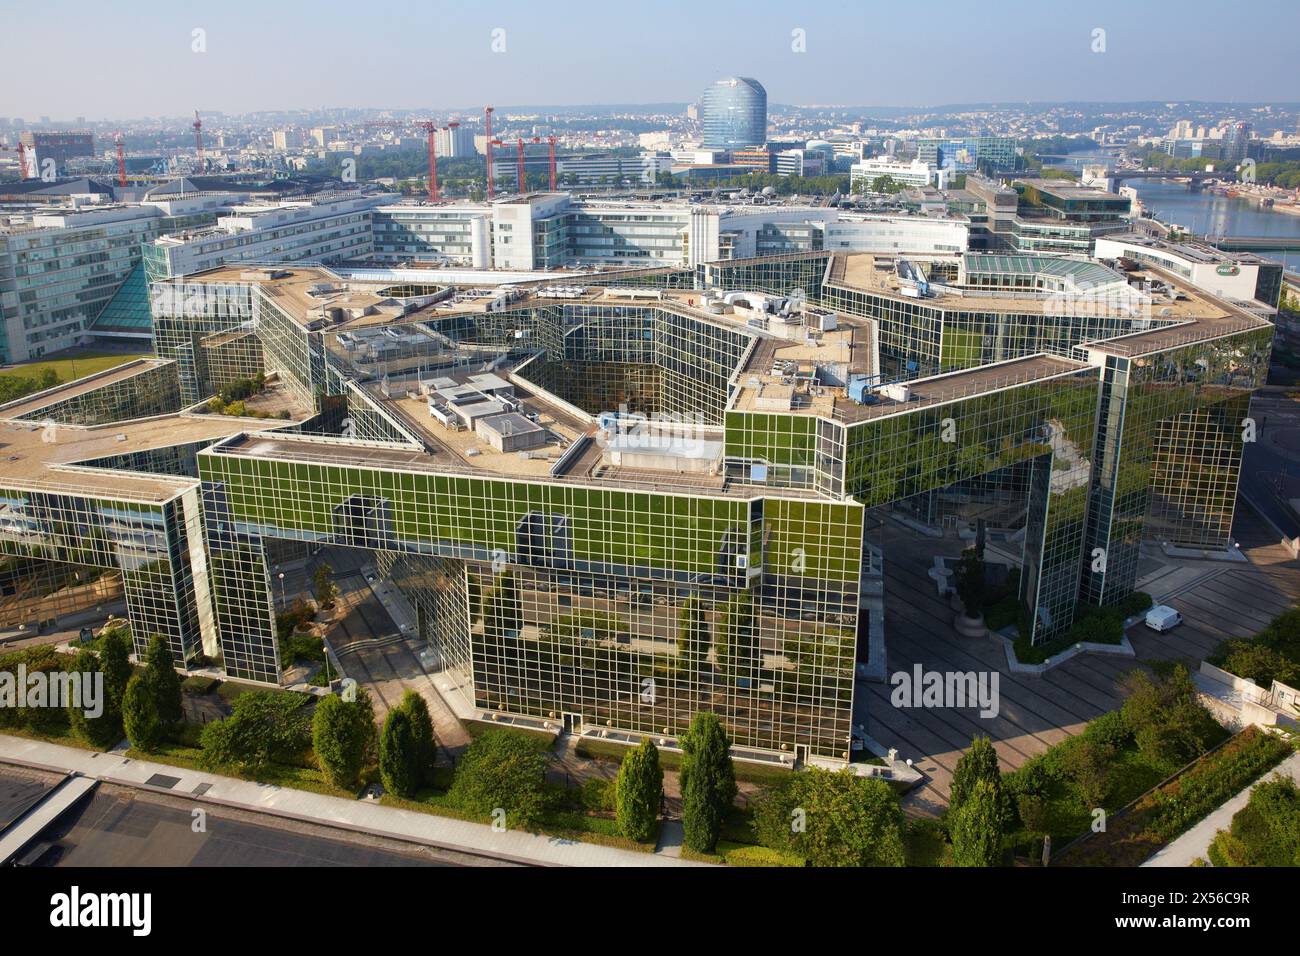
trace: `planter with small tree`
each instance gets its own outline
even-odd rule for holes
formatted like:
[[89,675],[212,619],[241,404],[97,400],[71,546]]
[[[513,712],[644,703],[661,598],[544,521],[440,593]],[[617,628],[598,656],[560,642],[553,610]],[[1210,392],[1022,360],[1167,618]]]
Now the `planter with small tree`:
[[954,620],[954,626],[958,633],[967,637],[982,637],[988,635],[983,614],[987,589],[985,564],[977,548],[971,548],[963,552],[954,574],[955,591],[962,605]]

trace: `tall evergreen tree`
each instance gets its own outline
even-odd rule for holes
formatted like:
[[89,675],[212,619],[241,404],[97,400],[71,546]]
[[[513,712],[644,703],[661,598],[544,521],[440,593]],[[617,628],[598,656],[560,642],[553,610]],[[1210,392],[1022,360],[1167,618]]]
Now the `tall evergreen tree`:
[[969,795],[977,782],[982,780],[990,783],[997,792],[1001,801],[1001,774],[995,749],[987,737],[981,736],[973,739],[971,746],[960,758],[954,770],[951,787],[949,809],[950,816],[955,813]]
[[399,706],[409,716],[416,753],[416,762],[420,784],[429,785],[433,784],[437,744],[432,721],[426,701],[418,692],[408,689],[404,694]]
[[105,694],[121,710],[127,685],[133,675],[133,669],[129,659],[131,648],[127,632],[120,628],[106,628],[100,636],[100,651],[101,669],[104,674]]
[[380,741],[380,773],[385,790],[399,797],[409,798],[415,795],[419,785],[420,775],[418,763],[418,749],[409,714],[404,710],[398,708],[389,712]]
[[328,695],[318,702],[312,720],[312,743],[320,767],[332,785],[345,789],[354,789],[359,786],[361,773],[366,763],[368,746],[374,731],[372,711],[358,700],[348,702],[335,695]]
[[97,717],[86,716],[86,693],[83,689],[83,699],[80,703],[72,702],[69,708],[69,721],[74,735],[97,749],[106,750],[122,740],[123,732],[120,704],[110,699],[103,678],[100,658],[86,648],[77,653],[74,665],[75,672],[81,675],[84,687],[86,681],[100,681],[102,711]]
[[153,692],[159,719],[166,725],[179,723],[183,716],[181,683],[178,675],[174,668],[172,655],[165,638],[160,634],[155,634],[151,640],[146,655],[146,675]]
[[706,711],[695,714],[687,733],[682,737],[683,755],[680,778],[683,803],[683,821],[685,845],[696,852],[712,853],[718,841],[722,824],[734,801],[737,791],[729,749],[730,743],[716,714]]
[[629,752],[623,759],[616,782],[616,817],[619,828],[625,837],[638,841],[648,840],[654,835],[663,793],[663,772],[660,766],[658,751],[652,740],[645,738],[638,748]]
[[133,748],[147,753],[156,749],[162,738],[162,725],[159,718],[152,688],[144,674],[137,674],[129,680],[123,697],[122,712],[125,732]]
[[996,785],[988,779],[977,779],[967,792],[964,800],[956,812],[950,811],[949,826],[952,839],[954,865],[966,867],[988,867],[1000,865],[1002,857],[1002,820],[1001,793]]

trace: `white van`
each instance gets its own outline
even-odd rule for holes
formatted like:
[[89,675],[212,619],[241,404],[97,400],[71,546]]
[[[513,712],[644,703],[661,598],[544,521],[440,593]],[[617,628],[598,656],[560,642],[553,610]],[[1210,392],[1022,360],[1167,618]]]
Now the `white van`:
[[1161,632],[1169,630],[1182,623],[1183,619],[1179,613],[1171,607],[1164,605],[1156,605],[1148,610],[1145,617],[1145,625],[1154,631]]

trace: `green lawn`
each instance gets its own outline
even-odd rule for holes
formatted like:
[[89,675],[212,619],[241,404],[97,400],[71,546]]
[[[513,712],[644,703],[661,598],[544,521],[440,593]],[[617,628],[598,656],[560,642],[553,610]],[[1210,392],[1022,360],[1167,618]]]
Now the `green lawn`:
[[113,368],[139,358],[152,357],[152,352],[129,353],[85,350],[65,353],[58,357],[41,360],[0,368],[0,376],[34,377],[46,369],[52,369],[63,383],[91,374]]

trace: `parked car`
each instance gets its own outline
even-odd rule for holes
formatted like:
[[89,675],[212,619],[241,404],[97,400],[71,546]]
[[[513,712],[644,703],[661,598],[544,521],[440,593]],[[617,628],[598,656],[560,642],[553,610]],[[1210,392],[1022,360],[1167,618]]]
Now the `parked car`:
[[1156,605],[1147,611],[1144,622],[1147,627],[1158,632],[1168,631],[1182,623],[1183,620],[1180,613],[1173,608],[1166,605]]

